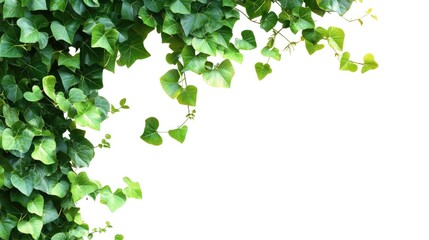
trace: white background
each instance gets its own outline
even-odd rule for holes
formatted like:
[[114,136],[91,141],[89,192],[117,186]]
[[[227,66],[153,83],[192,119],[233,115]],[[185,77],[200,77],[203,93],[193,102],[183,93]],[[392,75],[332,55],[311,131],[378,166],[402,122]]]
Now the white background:
[[[128,69],[118,68],[115,75],[106,72],[102,94],[115,104],[125,96],[131,109],[111,116],[103,125],[100,133],[91,133],[91,138],[96,144],[106,132],[112,135],[112,149],[97,150],[96,157],[88,171],[91,178],[122,188],[122,176],[128,176],[141,184],[144,197],[142,201],[132,200],[112,215],[106,207],[83,200],[84,217],[93,227],[102,226],[105,220],[109,220],[115,228],[96,239],[111,239],[116,232],[131,240],[260,240],[312,240],[321,239],[338,240],[429,239],[429,104],[427,24],[425,1],[366,1],[362,9],[356,3],[356,17],[370,5],[380,21],[367,18],[362,28],[357,22],[350,24],[336,17],[332,23],[318,23],[324,26],[334,25],[343,27],[346,32],[345,49],[351,52],[352,58],[359,59],[367,52],[373,52],[380,65],[379,69],[365,74],[338,71],[338,64],[330,48],[309,57],[303,45],[299,45],[293,55],[284,52],[282,62],[270,61],[275,72],[262,81],[257,80],[253,67],[256,61],[265,61],[258,50],[245,53],[245,62],[241,65],[235,63],[236,73],[231,89],[219,89],[208,87],[199,76],[191,76],[188,80],[199,87],[196,119],[190,123],[187,139],[182,146],[164,134],[164,144],[160,147],[151,146],[140,140],[146,117],[155,116],[161,121],[160,130],[169,130],[179,125],[186,114],[186,109],[163,93],[158,78],[170,68],[163,60],[168,46],[161,46],[159,36],[153,32],[146,46],[153,56]],[[258,31],[259,47],[264,45],[267,34]],[[249,24],[242,18],[240,30],[248,28]]]

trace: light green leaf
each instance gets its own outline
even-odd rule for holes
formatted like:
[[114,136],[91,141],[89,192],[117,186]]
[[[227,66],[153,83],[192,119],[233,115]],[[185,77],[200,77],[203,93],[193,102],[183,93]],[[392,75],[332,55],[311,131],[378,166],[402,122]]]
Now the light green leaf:
[[86,96],[81,89],[77,88],[71,88],[69,92],[69,100],[72,104],[75,103],[82,102],[87,100]]
[[77,176],[75,172],[70,171],[67,175],[68,178],[71,184],[71,188],[70,191],[72,194],[72,198],[74,202],[78,201],[89,194],[94,192],[99,189],[99,186],[94,182],[89,179],[87,173],[85,172],[80,172]]
[[21,32],[19,40],[23,43],[34,43],[38,42],[39,44],[39,48],[42,49],[46,47],[48,42],[48,34],[44,32],[39,32],[39,29],[48,26],[48,22],[47,21],[43,16],[39,15],[34,15],[29,19],[22,17],[17,20],[17,25],[21,28]]
[[165,15],[162,28],[162,32],[163,32],[169,35],[179,34],[181,31],[180,25],[179,24],[175,19],[173,13],[172,13],[168,11]]
[[17,225],[18,231],[25,234],[30,234],[33,238],[34,239],[39,239],[43,225],[43,222],[41,218],[39,217],[31,217],[29,221],[23,220],[19,221]]
[[72,105],[70,101],[69,100],[65,98],[65,96],[63,92],[59,92],[56,96],[56,100],[55,101],[58,105],[59,108],[64,112],[68,112]]
[[38,194],[36,194],[33,199],[30,200],[27,204],[27,210],[31,213],[41,216],[43,215],[44,203],[44,199],[42,195]]
[[124,238],[124,236],[120,234],[116,234],[114,238],[114,240],[123,240]]
[[258,79],[261,80],[267,76],[268,74],[272,73],[272,70],[269,64],[268,63],[264,64],[260,62],[259,62],[255,64],[255,68],[257,75]]
[[235,44],[238,49],[247,50],[251,50],[256,48],[257,46],[257,45],[253,31],[249,30],[245,30],[241,32],[242,37],[242,41],[241,39],[237,39],[235,40]]
[[165,0],[144,0],[144,4],[148,10],[158,13],[159,12],[164,8]]
[[42,99],[43,97],[42,91],[41,90],[39,86],[35,85],[32,88],[32,92],[25,92],[24,94],[24,98],[28,101],[32,102],[36,102]]
[[332,11],[336,12],[340,15],[344,15],[350,8],[353,2],[353,0],[317,0],[317,2],[319,6],[322,10],[329,11],[327,12]]
[[7,128],[5,129],[2,134],[2,145],[4,150],[16,150],[22,153],[25,153],[30,149],[33,138],[35,134],[30,130],[21,122],[16,122],[12,128],[13,129]]
[[150,144],[157,146],[161,145],[163,141],[157,130],[158,130],[159,124],[159,120],[153,117],[150,117],[145,120],[145,128],[143,133],[140,138],[144,141]]
[[292,12],[292,13],[296,18],[291,24],[290,28],[293,33],[296,33],[301,30],[309,29],[313,29],[315,26],[314,21],[312,18],[312,14],[310,9],[309,8],[299,7],[295,7]]
[[160,78],[160,82],[163,89],[170,98],[174,99],[181,93],[182,89],[182,88],[178,83],[180,76],[179,72],[175,69],[171,69],[173,70],[170,70],[166,73]]
[[16,188],[23,194],[28,197],[30,196],[33,190],[34,185],[32,177],[29,175],[22,177],[16,173],[12,173],[11,177],[11,181],[12,185]]
[[62,233],[58,233],[53,236],[51,240],[69,240],[69,236],[68,238],[67,234],[60,232]]
[[3,18],[19,18],[24,16],[25,14],[25,8],[21,6],[21,1],[19,0],[6,0],[4,1],[3,10]]
[[267,14],[263,15],[260,22],[260,27],[267,32],[273,29],[276,25],[278,21],[278,18],[276,13],[272,11]]
[[138,13],[138,14],[143,21],[145,25],[149,26],[150,27],[156,27],[157,25],[156,19],[155,18],[152,13],[151,11],[150,13],[144,5],[143,7],[141,7]]
[[323,49],[324,47],[324,45],[322,44],[314,44],[309,41],[305,41],[305,45],[307,50],[310,55],[311,55],[317,51]]
[[329,27],[328,30],[327,34],[328,36],[327,38],[329,46],[338,51],[342,51],[343,49],[345,35],[344,31],[340,28],[334,27]]
[[94,156],[94,148],[91,142],[83,137],[79,137],[72,140],[68,146],[67,150],[68,150],[67,154],[69,155],[74,165],[78,167],[88,167],[90,163]]
[[117,189],[114,193],[111,190],[109,186],[106,186],[101,189],[100,194],[100,203],[107,205],[111,212],[114,212],[118,209],[123,206],[123,205],[126,201],[126,197],[124,193],[123,193],[121,189]]
[[43,223],[46,224],[58,219],[59,215],[52,201],[50,200],[48,200],[44,205],[42,219]]
[[68,53],[60,53],[58,57],[58,65],[61,66],[65,66],[71,70],[74,71],[80,68],[80,53],[78,53],[73,56]]
[[216,56],[216,44],[210,41],[205,40],[207,39],[193,38],[192,43],[192,47],[196,50],[202,53],[204,53],[212,56]]
[[126,177],[124,177],[123,180],[127,185],[128,186],[124,188],[123,193],[127,196],[125,197],[137,199],[142,199],[142,191],[139,183],[137,182],[133,182],[130,178]]
[[190,14],[191,12],[191,5],[193,1],[191,0],[173,0],[173,1],[170,5],[170,9],[173,13],[184,14]]
[[369,53],[365,55],[363,59],[364,59],[364,64],[361,70],[362,73],[364,73],[370,70],[372,70],[378,68],[378,64],[375,60],[373,54]]
[[192,106],[196,106],[197,96],[198,88],[192,85],[188,85],[177,97],[177,99],[180,104]]
[[234,0],[222,0],[222,6],[226,7],[230,7],[232,8],[236,7],[236,1]]
[[229,43],[228,46],[228,48],[224,49],[224,50],[221,54],[224,58],[235,61],[239,63],[242,63],[243,61],[243,54],[231,43]]
[[7,105],[3,105],[2,112],[3,110],[3,115],[5,119],[5,122],[7,126],[12,127],[15,123],[19,121],[19,110],[15,108],[13,108],[6,104]]
[[215,87],[220,87],[229,88],[231,83],[231,81],[235,73],[234,69],[230,61],[228,60],[224,60],[220,65],[213,69],[209,70],[205,70],[203,73],[203,78],[208,85]]
[[181,143],[183,143],[185,140],[188,129],[189,128],[185,125],[177,129],[171,130],[168,131],[169,136]]
[[252,19],[260,16],[264,14],[264,13],[268,13],[271,7],[271,0],[253,0],[251,1],[246,1],[245,4],[245,8],[248,15],[250,19]]
[[119,36],[119,32],[115,29],[111,29],[105,30],[105,27],[101,22],[93,27],[92,32],[91,43],[91,47],[95,48],[99,47],[104,49],[110,53],[111,54],[113,54],[116,47],[116,43],[118,40]]
[[356,72],[358,68],[357,64],[354,63],[349,60],[350,58],[350,53],[348,52],[344,52],[340,60],[340,70],[350,71],[352,72]]
[[190,46],[185,46],[187,47],[183,48],[181,56],[182,56],[183,62],[183,66],[184,64],[182,71],[184,72],[189,70],[194,72],[198,74],[201,74],[205,69],[205,64],[207,60],[207,55],[201,53],[195,56],[195,52],[193,48]]
[[16,221],[11,219],[11,218],[6,217],[2,217],[1,219],[0,217],[0,238],[3,239],[10,239],[10,234],[12,230],[13,229],[14,229],[17,223]]
[[275,47],[271,49],[267,47],[265,47],[261,50],[261,54],[266,57],[272,58],[278,61],[282,60],[281,59],[281,55],[279,51],[279,49],[275,48]]
[[50,3],[50,10],[53,11],[60,10],[58,11],[64,12],[66,8],[68,1],[66,0],[51,0]]
[[67,193],[68,193],[68,188],[69,190],[70,186],[66,181],[59,181],[61,182],[56,183],[49,188],[49,194],[52,195],[62,198],[64,198]]
[[90,101],[85,101],[87,102],[78,102],[73,104],[73,105],[77,111],[77,114],[75,118],[76,123],[80,125],[80,126],[89,127],[96,130],[100,130],[100,125],[103,120],[104,120],[102,111],[97,107]]
[[56,161],[56,143],[54,138],[52,137],[43,137],[43,138],[35,140],[33,144],[34,144],[34,150],[31,155],[33,159],[35,159],[40,161],[46,165],[54,164]]
[[47,76],[42,79],[43,89],[44,93],[51,99],[54,101],[56,101],[55,87],[57,81],[56,80],[55,76],[51,75],[50,75],[48,76]]
[[6,94],[6,97],[11,101],[14,103],[22,98],[23,96],[21,89],[20,89],[15,80],[15,77],[10,75],[7,75],[3,77],[1,84]]

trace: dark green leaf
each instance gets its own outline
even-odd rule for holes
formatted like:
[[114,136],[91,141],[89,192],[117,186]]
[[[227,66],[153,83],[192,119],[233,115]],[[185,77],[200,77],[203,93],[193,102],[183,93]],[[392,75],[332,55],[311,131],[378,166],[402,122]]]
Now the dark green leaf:
[[274,12],[272,11],[267,14],[263,15],[261,19],[260,26],[263,29],[267,32],[273,29],[277,23],[278,19],[277,14]]
[[312,18],[311,14],[311,10],[308,8],[301,7],[298,7],[294,8],[292,13],[297,18],[291,23],[290,27],[292,32],[296,33],[301,30],[309,29],[313,29],[315,26],[314,21]]
[[146,50],[143,43],[144,39],[142,35],[135,30],[134,29],[129,31],[129,39],[121,44],[120,43],[119,49],[120,53],[120,57],[118,61],[118,65],[121,66],[125,65],[129,67],[136,61],[140,59],[144,59],[150,57],[150,53]]
[[144,0],[144,4],[147,9],[153,12],[159,13],[157,12],[159,12],[164,8],[165,0]]
[[173,0],[171,4],[170,5],[170,9],[173,13],[184,14],[190,14],[191,12],[191,3],[194,1],[190,0]]
[[3,239],[9,239],[12,229],[14,229],[17,223],[17,221],[13,220],[12,219],[5,216],[2,216],[0,219],[0,238]]
[[190,46],[186,46],[183,50],[181,55],[183,60],[183,65],[184,65],[182,70],[183,72],[188,71],[192,71],[198,74],[201,74],[205,69],[205,64],[207,60],[207,55],[201,53],[197,55],[195,55],[195,53],[194,49]]
[[320,8],[326,11],[332,11],[336,12],[341,15],[344,15],[350,8],[353,2],[353,0],[319,0],[317,1]]
[[292,10],[296,7],[301,6],[302,6],[302,5],[304,1],[302,0],[282,0],[278,1],[281,3],[281,8],[287,10],[291,11]]
[[70,44],[72,44],[75,34],[80,25],[78,21],[68,21],[64,26],[60,22],[56,21],[51,22],[51,23],[50,27],[54,37],[57,41],[62,40]]
[[251,50],[256,48],[257,46],[257,45],[253,31],[249,30],[245,30],[241,32],[242,38],[243,39],[237,39],[235,40],[235,44],[238,49],[247,50]]
[[264,13],[268,13],[271,7],[271,0],[253,0],[251,1],[246,1],[245,4],[245,8],[248,15],[250,19],[252,19],[260,16],[264,14]]
[[6,97],[11,101],[15,103],[17,101],[23,97],[22,91],[21,90],[17,84],[15,80],[15,77],[10,75],[7,75],[3,77],[1,84],[3,88],[6,93]]
[[26,8],[22,7],[21,2],[20,0],[6,0],[4,1],[3,10],[3,18],[17,18],[24,17],[25,13],[25,9]]
[[19,29],[15,27],[9,25],[5,32],[0,39],[0,57],[5,58],[18,58],[23,56],[24,54],[24,48],[18,40],[19,38]]
[[64,12],[66,8],[67,4],[68,1],[66,0],[51,0],[50,3],[50,10],[53,11],[60,10],[58,11]]
[[80,137],[73,139],[70,143],[67,150],[68,150],[67,154],[69,155],[73,163],[78,167],[88,167],[90,163],[94,156],[94,148],[90,141],[89,141],[83,137]]

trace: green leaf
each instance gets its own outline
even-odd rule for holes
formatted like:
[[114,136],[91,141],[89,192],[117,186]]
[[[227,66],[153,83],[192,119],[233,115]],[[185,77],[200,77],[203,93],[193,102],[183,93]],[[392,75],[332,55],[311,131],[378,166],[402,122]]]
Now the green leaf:
[[170,9],[173,13],[184,14],[190,14],[191,12],[191,5],[193,1],[191,0],[173,0],[173,1],[170,5]]
[[39,239],[43,225],[43,222],[41,218],[39,217],[31,217],[29,221],[23,220],[19,221],[17,225],[17,229],[22,233],[26,234],[30,234],[33,238],[34,239]]
[[138,13],[139,9],[143,6],[143,2],[138,0],[124,0],[123,2],[122,0],[121,15],[123,19],[126,19],[131,21],[135,21],[134,20]]
[[0,39],[0,57],[5,58],[18,58],[23,56],[24,54],[24,48],[20,42],[18,41],[19,37],[19,29],[15,27],[9,26],[6,30],[6,31],[2,36]]
[[22,153],[25,153],[30,149],[33,138],[35,134],[30,130],[21,122],[16,122],[12,128],[13,129],[7,128],[5,129],[2,134],[2,145],[4,150],[16,150]]
[[99,189],[99,186],[94,182],[89,179],[87,173],[85,172],[80,172],[77,176],[75,172],[70,171],[67,175],[68,178],[71,184],[71,188],[70,191],[72,194],[72,198],[74,202],[78,201],[89,194],[94,192]]
[[27,6],[31,11],[44,10],[48,10],[47,7],[46,0],[28,0],[28,2]]
[[60,10],[58,11],[64,12],[66,8],[68,1],[66,0],[51,0],[50,3],[50,10],[53,11]]
[[170,70],[166,73],[160,78],[160,82],[163,89],[170,98],[174,99],[181,93],[182,89],[182,88],[178,83],[180,76],[179,72],[175,69],[171,69],[173,70]]
[[249,30],[245,30],[241,32],[242,37],[242,41],[241,39],[237,39],[235,40],[235,44],[238,49],[245,50],[251,50],[256,48],[257,46],[257,45],[253,31]]
[[48,26],[48,22],[47,21],[43,16],[39,15],[34,15],[29,19],[23,17],[18,19],[16,24],[20,27],[21,31],[19,40],[23,43],[34,43],[38,42],[39,44],[39,48],[42,49],[46,47],[48,43],[48,34],[44,32],[39,32],[39,29]]
[[120,234],[116,234],[114,238],[114,240],[123,240],[124,238],[124,236]]
[[150,117],[145,120],[145,128],[143,133],[140,138],[144,141],[150,144],[157,146],[161,145],[163,141],[157,130],[158,130],[159,124],[159,120],[153,117]]
[[295,7],[302,6],[302,5],[304,1],[302,0],[280,0],[281,6],[282,9],[289,10],[293,10]]
[[99,0],[83,0],[83,1],[88,7],[95,8],[99,7],[100,5],[98,1]]
[[272,11],[262,16],[260,24],[260,27],[267,32],[273,29],[277,23],[278,22],[278,18],[276,13]]
[[326,11],[332,11],[336,12],[341,15],[344,15],[350,8],[353,2],[353,0],[317,0],[317,2],[320,8]]
[[139,17],[143,20],[144,24],[150,27],[156,27],[157,25],[156,19],[151,11],[150,13],[144,5],[143,7],[141,7],[138,13]]
[[271,7],[271,0],[253,0],[251,1],[246,1],[244,6],[249,17],[251,19],[258,17],[264,14],[264,13],[268,13]]
[[185,125],[177,129],[171,130],[168,131],[169,136],[181,143],[183,143],[185,140],[188,129],[189,128]]
[[87,102],[78,102],[73,104],[73,105],[77,111],[77,114],[75,118],[76,123],[80,125],[85,127],[89,127],[96,130],[100,130],[100,125],[103,120],[104,120],[102,111],[97,107],[90,101],[85,101]]
[[144,4],[148,10],[158,13],[159,12],[164,8],[165,0],[144,0]]
[[65,181],[61,181],[57,183],[55,183],[55,185],[50,186],[49,191],[48,193],[51,195],[58,196],[56,197],[64,198],[68,192],[68,191],[70,187],[69,183],[68,183]]
[[205,39],[195,38],[193,38],[192,41],[192,47],[196,50],[202,53],[204,53],[212,56],[216,56],[216,44],[212,42]]
[[226,7],[230,7],[233,8],[237,6],[235,5],[237,5],[235,0],[222,0],[222,6]]
[[231,81],[235,73],[234,69],[230,61],[228,60],[224,60],[220,65],[213,69],[209,70],[205,70],[202,75],[205,82],[211,86],[216,87],[220,87],[229,88],[231,83]]
[[314,44],[308,41],[305,41],[305,45],[307,50],[310,55],[311,55],[317,51],[323,49],[324,47],[324,45],[322,44]]
[[56,209],[52,201],[50,200],[49,200],[45,202],[43,211],[42,220],[44,224],[47,224],[56,220],[59,216],[59,214]]
[[[0,164],[0,188],[2,188],[4,184],[5,178],[5,173],[4,175],[5,170]],[[1,234],[0,232],[0,236],[1,238]],[[1,225],[0,227],[1,229]]]
[[209,21],[209,17],[206,15],[202,13],[197,13],[193,14],[188,14],[184,15],[180,18],[180,22],[182,26],[184,32],[186,36],[195,31],[204,27]]
[[231,43],[229,43],[228,46],[229,47],[223,50],[222,56],[227,59],[235,61],[239,63],[242,63],[243,61],[243,54]]
[[372,70],[378,68],[378,64],[375,60],[373,54],[369,53],[365,55],[363,59],[364,60],[364,64],[361,70],[362,73],[364,73],[370,70]]
[[117,63],[118,63],[119,66],[127,65],[125,66],[129,67],[136,61],[140,59],[144,59],[149,57],[151,56],[149,52],[145,49],[144,44],[144,39],[142,35],[138,33],[135,29],[129,31],[129,39],[126,41],[120,44],[119,47],[120,57]]
[[25,92],[24,95],[23,95],[26,100],[32,102],[36,102],[42,99],[43,97],[43,96],[42,92],[39,86],[35,85],[32,88],[32,92]]
[[19,113],[18,109],[10,107],[10,106],[6,104],[7,105],[3,105],[2,112],[3,110],[3,115],[5,119],[5,122],[7,126],[12,127],[15,123],[19,121]]
[[179,24],[175,19],[173,13],[167,11],[165,15],[162,28],[162,32],[163,32],[169,35],[179,34],[181,31],[180,25]]
[[301,7],[297,7],[293,9],[292,14],[297,18],[293,20],[290,27],[292,32],[296,33],[301,30],[309,29],[313,29],[315,26],[314,21],[312,18],[311,10],[308,8]]
[[314,44],[317,44],[324,36],[319,31],[321,30],[311,29],[306,29],[302,31],[302,35],[305,40],[310,42]]
[[107,205],[111,212],[114,212],[118,209],[123,206],[123,205],[126,201],[126,197],[124,193],[123,193],[121,189],[117,189],[114,193],[111,190],[109,186],[106,186],[101,189],[100,194],[100,203]]
[[36,194],[33,199],[28,202],[27,205],[27,210],[31,213],[41,216],[43,215],[44,203],[44,199],[42,195],[38,194]]
[[198,88],[192,85],[188,85],[177,97],[177,99],[180,104],[192,106],[196,106],[197,96]]
[[91,161],[94,157],[94,148],[91,142],[83,137],[79,137],[74,139],[69,143],[67,150],[67,154],[70,156],[72,163],[78,167],[88,167]]
[[43,138],[35,140],[33,144],[34,144],[34,150],[31,155],[33,159],[35,159],[40,161],[46,165],[54,164],[56,161],[56,143],[54,138],[52,137],[43,137]]
[[113,54],[116,47],[116,43],[118,40],[119,36],[119,32],[115,29],[111,29],[105,30],[105,27],[101,22],[93,27],[92,32],[91,43],[91,47],[95,48],[99,47],[104,49],[110,53],[111,54]]
[[279,49],[275,48],[269,49],[271,48],[265,47],[261,50],[261,54],[266,57],[272,58],[278,61],[282,60],[281,59],[281,55],[279,51]]
[[55,87],[57,81],[56,80],[55,76],[50,75],[48,76],[47,76],[42,79],[43,89],[44,92],[48,97],[54,101],[56,100]]
[[19,18],[24,16],[25,14],[25,8],[21,6],[21,1],[19,0],[6,0],[4,1],[3,10],[3,18]]
[[52,21],[50,27],[54,37],[57,41],[62,40],[70,44],[72,44],[75,34],[80,25],[81,24],[77,21],[70,21],[63,25],[60,22],[56,21]]
[[260,62],[259,62],[255,64],[255,68],[257,75],[258,79],[261,80],[267,76],[268,74],[272,73],[272,70],[269,64],[268,63],[264,64]]
[[52,239],[50,240],[69,240],[69,236],[68,238],[67,234],[61,232],[56,234],[52,237]]
[[12,173],[11,176],[11,181],[12,185],[16,188],[23,194],[28,197],[30,196],[33,190],[34,185],[32,177],[29,175],[22,177],[16,173]]
[[340,62],[340,70],[350,71],[352,72],[356,72],[358,68],[357,64],[354,63],[349,60],[350,58],[350,53],[348,52],[344,52],[342,55]]
[[138,182],[133,182],[130,178],[126,177],[124,177],[123,180],[127,185],[128,186],[124,188],[123,193],[127,196],[125,197],[137,199],[142,199],[142,193],[140,185]]
[[73,56],[68,53],[60,53],[58,59],[58,65],[61,66],[65,66],[71,70],[74,71],[80,68],[80,53],[78,53]]
[[16,221],[11,219],[11,218],[6,217],[2,217],[1,219],[0,217],[0,238],[3,239],[10,239],[10,234],[12,230],[13,229],[14,229],[17,223]]
[[344,31],[340,28],[334,27],[329,27],[327,33],[328,37],[327,38],[329,46],[338,51],[342,51],[343,49],[345,35]]
[[20,89],[15,80],[15,77],[10,75],[7,75],[3,77],[1,84],[3,88],[6,93],[6,97],[11,101],[14,103],[22,98],[23,96],[21,89]]
[[69,100],[73,105],[73,103],[77,103],[82,102],[87,100],[87,98],[86,96],[81,89],[77,88],[71,88],[69,92]]

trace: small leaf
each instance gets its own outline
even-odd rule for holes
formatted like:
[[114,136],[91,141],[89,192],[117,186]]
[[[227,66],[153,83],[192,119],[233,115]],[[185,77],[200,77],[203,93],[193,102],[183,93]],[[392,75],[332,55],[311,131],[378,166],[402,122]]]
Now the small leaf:
[[24,98],[28,101],[32,102],[36,102],[42,99],[43,97],[42,91],[41,90],[39,86],[35,85],[32,88],[32,92],[25,92],[24,94]]
[[158,146],[162,144],[162,139],[158,132],[159,122],[156,118],[152,117],[145,119],[145,128],[143,133],[140,138],[146,142],[153,145]]
[[189,128],[185,125],[177,129],[171,130],[168,131],[169,136],[181,143],[183,143],[185,140],[188,129]]
[[249,30],[245,30],[241,32],[242,38],[243,39],[237,39],[235,40],[235,44],[238,49],[245,50],[251,50],[256,48],[257,46],[257,45],[253,31]]
[[100,194],[100,203],[105,204],[109,208],[111,212],[114,212],[122,206],[126,201],[126,197],[122,191],[121,189],[117,189],[113,194],[109,186],[106,186],[101,189]]
[[23,220],[19,221],[17,225],[17,229],[22,233],[26,234],[30,234],[33,238],[34,239],[39,239],[43,225],[43,222],[41,218],[39,217],[31,217],[29,221]]
[[279,49],[275,48],[269,49],[268,47],[264,47],[261,51],[261,54],[266,57],[272,58],[278,61],[282,60],[281,59],[281,55],[279,51]]
[[47,76],[42,79],[43,86],[43,90],[46,95],[54,101],[56,101],[55,87],[56,83],[57,82],[55,77],[51,75],[49,76]]
[[36,194],[34,198],[28,202],[27,206],[27,210],[31,213],[35,214],[39,216],[41,216],[43,215],[44,203],[44,199],[42,195],[38,194]]
[[309,41],[306,40],[305,43],[306,48],[308,53],[311,55],[315,53],[315,52],[324,48],[324,45],[322,44],[314,44]]
[[123,180],[127,185],[127,186],[123,191],[125,195],[129,198],[142,199],[142,193],[140,185],[138,182],[133,182],[130,178],[126,177],[124,177]]
[[31,155],[32,158],[40,161],[46,165],[54,164],[56,161],[56,143],[54,138],[50,137],[43,137],[43,138],[35,140],[33,144],[34,144],[34,150]]
[[114,240],[123,240],[124,238],[124,236],[120,234],[116,234],[114,238]]
[[170,70],[166,73],[160,78],[160,82],[163,89],[170,98],[174,99],[179,95],[182,90],[182,88],[178,83],[180,76],[179,72],[175,69],[171,69],[173,70]]
[[352,72],[356,72],[358,68],[358,66],[354,63],[349,60],[350,58],[350,53],[348,52],[344,52],[340,60],[340,70],[350,71]]
[[268,63],[264,64],[260,62],[259,62],[255,64],[255,68],[257,75],[258,79],[261,80],[267,76],[268,74],[272,73],[272,70],[269,64]]
[[378,64],[375,60],[373,54],[369,53],[365,55],[363,59],[364,60],[364,64],[361,70],[362,73],[364,73],[370,70],[374,70],[374,69],[378,68]]
[[197,96],[198,88],[192,85],[188,85],[178,96],[177,99],[180,104],[192,106],[196,106]]

